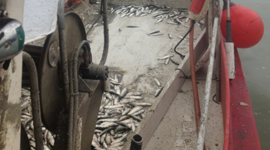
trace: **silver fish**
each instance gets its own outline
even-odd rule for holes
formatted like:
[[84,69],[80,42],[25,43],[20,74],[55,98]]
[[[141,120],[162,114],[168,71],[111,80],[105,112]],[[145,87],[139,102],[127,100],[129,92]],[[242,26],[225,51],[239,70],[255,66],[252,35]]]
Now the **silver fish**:
[[92,146],[94,146],[96,148],[101,148],[101,147],[98,141],[94,140],[92,140]]
[[140,17],[146,16],[147,14],[146,13],[142,13],[141,12]]
[[106,93],[105,96],[110,100],[112,100],[112,96],[108,93]]
[[131,103],[137,100],[135,99],[122,99],[120,102],[120,104],[124,104]]
[[171,40],[172,38],[171,34],[168,34],[168,36]]
[[143,107],[139,106],[134,107],[128,114],[129,115],[130,115],[138,111],[143,109]]
[[122,121],[129,118],[129,116],[125,116],[128,112],[124,115],[120,117],[122,118],[119,119],[119,121]]
[[135,120],[139,122],[142,120],[140,118],[135,116],[136,115],[128,115],[130,116]]
[[120,108],[125,106],[121,104],[117,105],[114,105],[104,106],[104,108],[109,109],[116,108]]
[[122,112],[122,116],[126,115],[131,109],[132,108],[127,108]]
[[155,76],[154,79],[155,83],[159,86],[161,86],[161,84],[157,78]]
[[122,90],[120,94],[120,98],[122,98],[126,95],[128,91],[127,88],[126,88],[122,89]]
[[131,127],[133,132],[135,132],[136,127],[135,126],[133,122],[131,125]]
[[156,34],[161,32],[159,31],[153,31],[155,32],[148,33],[148,35],[151,35]]
[[132,103],[136,106],[141,106],[145,107],[152,106],[152,104],[151,103],[143,102],[135,102],[137,103]]
[[155,97],[159,96],[159,95],[163,89],[163,87],[159,88],[161,89],[156,90]]
[[[121,131],[124,131],[129,130],[129,127],[121,126],[123,125],[118,125],[115,129],[114,131],[117,133]],[[114,138],[118,138],[119,136],[119,134],[115,134],[114,137]]]
[[126,14],[124,12],[120,17],[122,18],[126,16]]
[[120,86],[115,86],[115,90],[118,95],[120,95],[121,89],[120,91]]
[[143,109],[138,111],[132,114],[134,115],[135,116],[136,116],[145,112],[145,110]]
[[165,34],[162,33],[157,33],[155,34],[150,35],[152,36],[161,36]]
[[114,105],[118,105],[120,97],[119,99],[118,95],[114,100]]
[[141,96],[143,94],[140,92],[131,92],[126,95],[127,96]]
[[161,19],[158,19],[157,23],[159,23],[163,21],[163,18],[159,18]]
[[114,126],[117,126],[117,123],[111,122],[105,122],[99,125],[96,125],[96,128],[104,128],[102,129]]
[[136,13],[132,13],[128,16],[131,17]]
[[[123,149],[120,147],[124,145],[124,142],[120,141],[121,142],[116,142],[111,144],[110,147],[107,148],[107,150],[118,150]],[[123,140],[124,140],[124,139],[123,138]],[[116,141],[116,140],[115,139],[115,141]]]
[[110,133],[113,137],[115,134],[114,130],[110,130]]
[[106,133],[102,135],[101,134],[100,141],[102,143],[104,143],[106,135]]
[[171,55],[167,55],[162,57],[163,58],[158,58],[158,60],[162,60],[173,57],[174,55],[172,53]]
[[109,145],[112,141],[111,142],[111,138],[110,134],[107,134],[105,140],[106,144]]
[[107,118],[105,119],[101,119],[96,122],[117,122],[118,120],[118,118]]
[[106,129],[101,132],[99,136],[101,136],[114,128],[115,127],[110,127]]
[[108,147],[105,141],[102,142],[103,147],[107,149]]
[[129,99],[131,99],[140,100],[144,98],[140,96],[127,96],[124,98]]
[[47,137],[48,141],[50,144],[50,145],[54,146],[55,141],[51,133],[52,132],[48,132]]
[[122,137],[117,139],[112,142],[112,145],[116,143],[122,142],[128,135],[127,133],[126,133],[122,135]]
[[167,58],[165,62],[165,65],[168,65],[170,61],[170,58]]

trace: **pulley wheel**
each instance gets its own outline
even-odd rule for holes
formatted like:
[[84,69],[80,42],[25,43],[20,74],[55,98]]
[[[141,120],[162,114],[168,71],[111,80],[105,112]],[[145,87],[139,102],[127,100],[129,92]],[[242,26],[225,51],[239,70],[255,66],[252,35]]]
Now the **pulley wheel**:
[[[64,110],[65,104],[63,85],[61,69],[60,62],[61,62],[60,57],[59,41],[58,28],[52,34],[48,36],[45,42],[38,69],[39,69],[39,82],[40,88],[41,108],[42,120],[46,128],[53,132],[56,132],[58,116],[59,116],[60,112]],[[73,13],[69,13],[65,15],[65,27],[66,45],[68,60],[69,61],[71,60],[72,54],[76,47],[78,45],[84,40],[86,40],[86,36],[84,26],[80,18],[77,14]]]

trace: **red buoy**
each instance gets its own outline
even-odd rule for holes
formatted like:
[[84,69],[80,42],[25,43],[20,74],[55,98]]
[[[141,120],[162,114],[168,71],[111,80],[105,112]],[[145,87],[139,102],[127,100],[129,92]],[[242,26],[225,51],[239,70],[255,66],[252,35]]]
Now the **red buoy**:
[[[240,5],[234,4],[234,5],[230,7],[230,17],[231,21],[232,37],[232,42],[234,42],[235,47],[242,48],[247,48],[251,47],[255,45],[260,41],[263,36],[264,30],[264,26],[263,22],[261,18],[256,12],[249,8]],[[226,27],[227,13],[227,9],[223,11],[221,22],[221,31],[224,38],[226,38]]]

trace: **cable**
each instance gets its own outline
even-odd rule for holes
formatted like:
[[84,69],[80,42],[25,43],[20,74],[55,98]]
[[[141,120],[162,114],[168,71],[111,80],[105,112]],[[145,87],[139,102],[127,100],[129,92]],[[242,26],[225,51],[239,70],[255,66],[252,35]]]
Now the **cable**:
[[104,29],[104,47],[102,57],[100,61],[100,65],[104,65],[107,59],[108,52],[109,46],[109,31],[108,26],[107,11],[107,0],[101,0],[101,10],[103,15]]
[[174,52],[180,56],[182,60],[183,59],[184,59],[185,56],[180,53],[176,51],[176,49],[179,45],[186,37],[191,31],[192,30],[195,23],[194,19],[193,21],[192,19],[192,25],[188,31],[184,36],[177,44],[174,49]]

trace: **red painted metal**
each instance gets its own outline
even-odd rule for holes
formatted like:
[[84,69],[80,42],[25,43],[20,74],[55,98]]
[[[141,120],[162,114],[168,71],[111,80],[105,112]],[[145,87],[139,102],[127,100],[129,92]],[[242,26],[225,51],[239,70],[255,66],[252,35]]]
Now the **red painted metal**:
[[[241,63],[237,49],[235,49],[236,74],[234,79],[230,81],[230,102],[231,100],[230,107],[231,118],[230,135],[230,143],[229,141],[230,150],[261,150],[260,141],[259,143],[259,138],[255,121],[249,94],[245,79],[242,68]],[[244,106],[239,104],[242,102],[249,105],[250,106]]]
[[65,3],[65,7],[68,6],[69,6],[76,3],[78,4],[82,2],[82,0],[69,0]]
[[206,0],[193,0],[192,4],[190,8],[190,11],[196,14],[199,14],[201,11],[204,5],[205,1]]
[[229,149],[229,145],[230,125],[230,94],[229,79],[228,68],[226,56],[226,52],[224,43],[222,35],[221,36],[221,67],[220,65],[221,71],[221,99],[223,116],[224,128],[224,143],[223,150],[227,150]]

